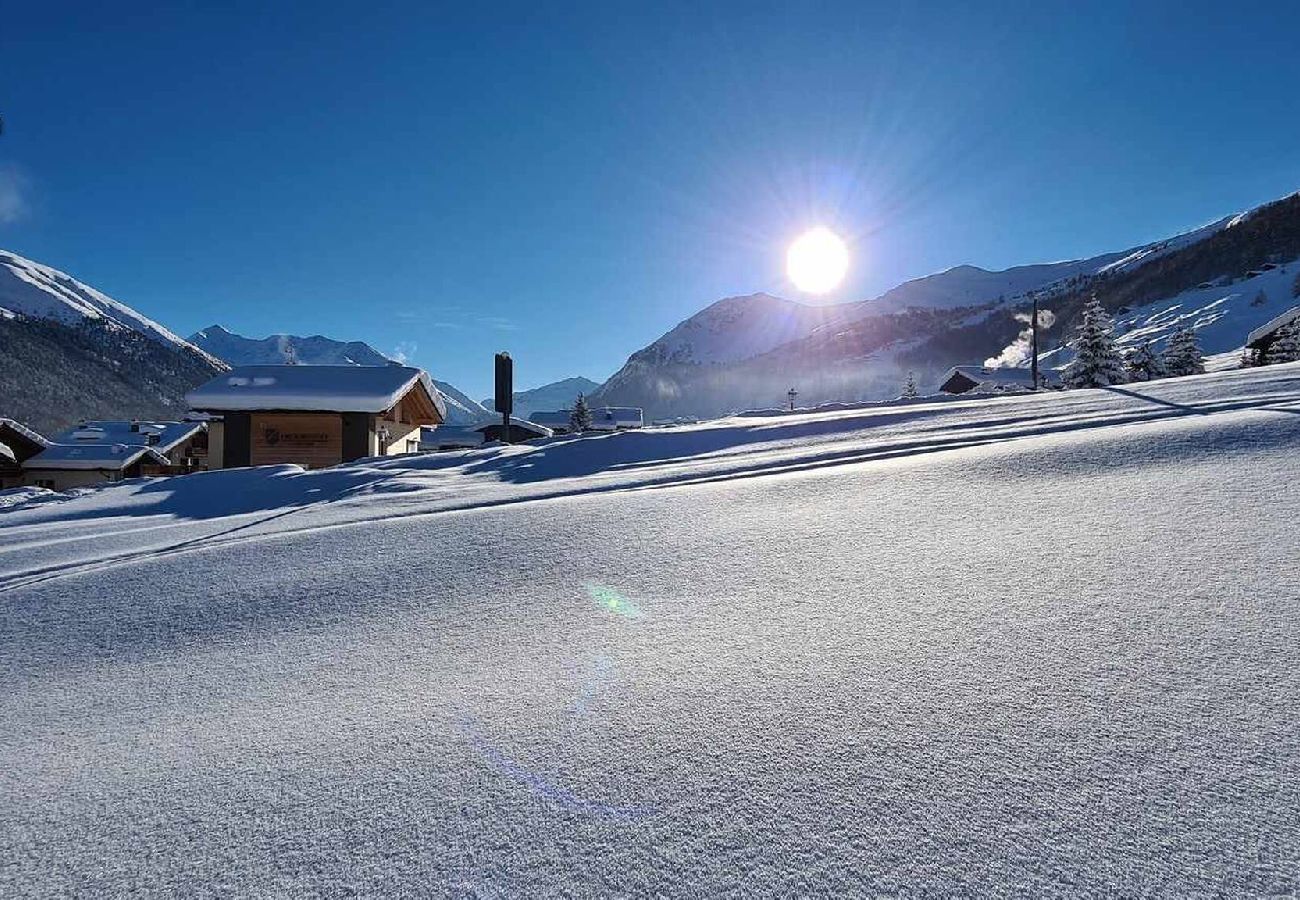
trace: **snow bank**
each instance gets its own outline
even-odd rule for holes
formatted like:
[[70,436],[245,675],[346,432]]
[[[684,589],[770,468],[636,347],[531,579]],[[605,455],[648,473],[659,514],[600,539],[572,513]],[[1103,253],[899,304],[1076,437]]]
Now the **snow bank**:
[[1297,892],[1300,680],[1290,663],[1300,630],[1296,607],[1300,364],[1094,390],[814,412],[381,460],[310,472],[286,466],[125,483],[0,516],[0,836],[0,894],[462,895],[1243,895]]

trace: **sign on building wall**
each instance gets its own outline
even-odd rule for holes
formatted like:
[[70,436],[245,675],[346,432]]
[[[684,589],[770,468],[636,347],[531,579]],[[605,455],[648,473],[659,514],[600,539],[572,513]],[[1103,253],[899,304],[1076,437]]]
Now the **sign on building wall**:
[[290,463],[311,467],[334,466],[342,461],[342,416],[335,414],[253,414],[251,418],[251,466]]

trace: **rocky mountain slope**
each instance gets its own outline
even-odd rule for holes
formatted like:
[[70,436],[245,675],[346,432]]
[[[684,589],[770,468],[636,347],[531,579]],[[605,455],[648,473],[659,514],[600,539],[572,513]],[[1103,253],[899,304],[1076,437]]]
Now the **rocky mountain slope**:
[[0,251],[0,406],[0,412],[45,433],[61,429],[83,418],[107,419],[139,417],[174,418],[184,413],[183,394],[225,368],[223,363],[128,306],[62,272],[6,251]]

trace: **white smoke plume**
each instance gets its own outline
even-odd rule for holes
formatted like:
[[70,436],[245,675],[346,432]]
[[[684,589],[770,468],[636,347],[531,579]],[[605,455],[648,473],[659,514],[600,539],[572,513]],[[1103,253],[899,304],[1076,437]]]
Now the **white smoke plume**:
[[[986,359],[984,363],[985,367],[1020,367],[1028,365],[1030,361],[1032,338],[1031,313],[1017,313],[1014,317],[1016,321],[1024,323],[1026,326],[1014,341],[1010,344],[997,356]],[[1051,310],[1039,309],[1038,314],[1038,323],[1040,331],[1051,327],[1057,318]],[[1040,344],[1040,355],[1043,350]]]

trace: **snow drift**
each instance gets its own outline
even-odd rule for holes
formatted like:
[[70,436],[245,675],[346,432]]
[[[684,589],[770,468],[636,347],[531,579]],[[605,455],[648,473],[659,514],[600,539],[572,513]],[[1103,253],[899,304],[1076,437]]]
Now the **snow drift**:
[[1090,391],[808,412],[362,463],[316,472],[281,467],[139,481],[0,513],[0,807],[0,893],[595,895],[1288,894],[1300,888],[1300,812],[1296,586],[1300,364]]

